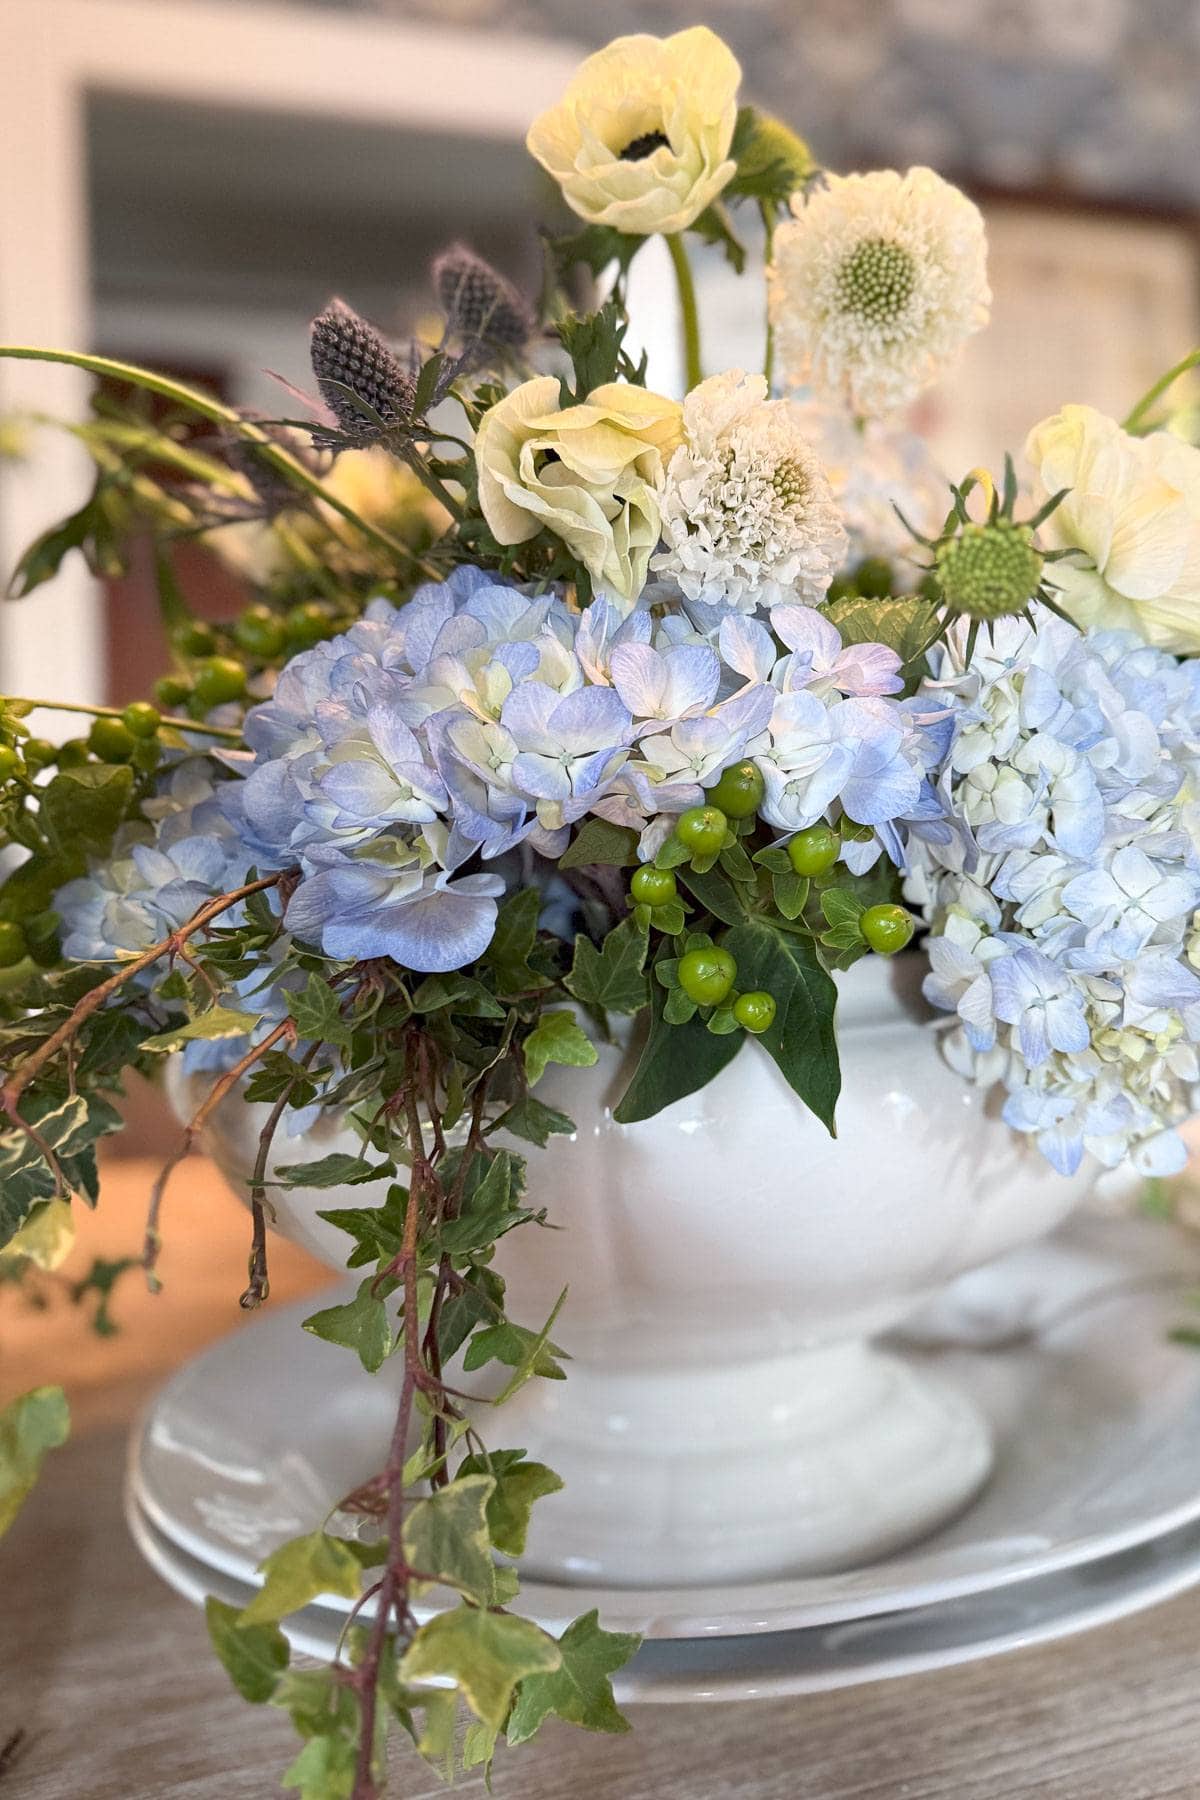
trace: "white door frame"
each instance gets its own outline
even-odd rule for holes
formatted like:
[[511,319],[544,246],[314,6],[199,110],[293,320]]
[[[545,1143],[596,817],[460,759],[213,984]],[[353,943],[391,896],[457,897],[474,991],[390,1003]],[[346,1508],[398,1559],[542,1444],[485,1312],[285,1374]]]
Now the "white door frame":
[[[198,0],[0,0],[0,32],[6,67],[0,170],[0,342],[76,349],[89,347],[92,329],[85,105],[89,93],[100,91],[191,104],[293,114],[504,141],[521,141],[533,116],[556,99],[580,60],[577,47],[513,34],[447,29],[277,4]],[[0,692],[95,701],[102,682],[103,621],[94,587],[78,557],[71,557],[58,580],[22,604],[0,604]],[[17,557],[36,535],[82,500],[89,477],[79,446],[63,433],[36,431],[24,462],[0,465],[0,566],[6,581]],[[66,367],[0,360],[0,414],[80,416],[87,380]]]

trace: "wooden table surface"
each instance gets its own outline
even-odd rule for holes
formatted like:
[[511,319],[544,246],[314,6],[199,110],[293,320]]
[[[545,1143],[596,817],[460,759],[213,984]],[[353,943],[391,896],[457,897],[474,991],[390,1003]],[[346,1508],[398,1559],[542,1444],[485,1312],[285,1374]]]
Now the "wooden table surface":
[[[167,1372],[208,1341],[239,1325],[236,1298],[244,1271],[247,1220],[208,1165],[196,1160],[177,1179],[163,1267],[165,1292],[153,1300],[132,1280],[117,1308],[124,1327],[115,1339],[96,1339],[71,1308],[35,1315],[5,1302],[0,1318],[0,1397],[46,1379],[66,1381],[76,1427],[71,1445],[49,1457],[40,1486],[0,1549],[0,1745],[19,1730],[24,1743],[0,1771],[0,1800],[254,1800],[273,1795],[292,1752],[292,1729],[281,1715],[240,1702],[210,1653],[200,1613],[166,1588],[133,1548],[120,1513],[125,1439],[132,1414]],[[634,1710],[632,1735],[610,1739],[561,1728],[497,1763],[493,1793],[504,1800],[975,1800],[1194,1800],[1200,1793],[1200,1596],[1198,1592],[1132,1619],[1065,1642],[932,1674],[784,1702]],[[75,1260],[120,1253],[137,1242],[150,1167],[131,1161],[111,1165],[103,1208],[88,1224]],[[329,1277],[301,1253],[281,1244],[273,1254],[273,1297],[282,1300],[318,1287]],[[414,1759],[397,1761],[392,1792],[415,1800],[446,1792]],[[453,1791],[476,1800],[484,1784],[470,1778]]]

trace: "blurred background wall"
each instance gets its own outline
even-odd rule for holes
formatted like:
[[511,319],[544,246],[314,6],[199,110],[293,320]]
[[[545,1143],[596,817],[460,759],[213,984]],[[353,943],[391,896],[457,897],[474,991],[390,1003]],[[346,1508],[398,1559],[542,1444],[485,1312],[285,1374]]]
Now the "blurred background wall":
[[[463,237],[532,291],[540,280],[538,221],[561,222],[556,198],[522,148],[527,122],[557,97],[581,55],[623,31],[667,32],[703,20],[728,39],[744,66],[743,96],[783,115],[833,168],[931,163],[977,196],[989,220],[994,317],[953,378],[922,401],[915,423],[932,435],[951,475],[1018,448],[1030,423],[1071,397],[1119,413],[1200,331],[1200,0],[637,0],[61,0],[0,0],[5,48],[6,157],[0,171],[0,340],[85,346],[184,375],[269,416],[295,415],[298,402],[275,378],[308,388],[307,323],[334,292],[388,330],[408,334],[428,316],[427,264],[438,246]],[[0,683],[9,691],[122,700],[147,688],[164,655],[148,572],[100,588],[78,569],[25,606],[0,607]],[[0,465],[0,557],[7,571],[29,538],[82,497],[87,477],[68,437],[44,429],[30,434],[24,459]],[[714,254],[698,271],[708,368],[761,359],[761,288],[736,281]],[[658,385],[678,387],[673,288],[653,243],[634,263],[633,303]],[[88,385],[68,371],[0,362],[0,415],[80,411]],[[201,554],[185,571],[192,599],[215,614],[238,604],[228,576]]]

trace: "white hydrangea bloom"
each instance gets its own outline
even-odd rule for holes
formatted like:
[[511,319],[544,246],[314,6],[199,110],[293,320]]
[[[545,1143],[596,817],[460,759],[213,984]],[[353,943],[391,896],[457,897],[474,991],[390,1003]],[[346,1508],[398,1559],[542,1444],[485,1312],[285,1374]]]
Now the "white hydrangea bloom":
[[664,549],[652,559],[651,568],[674,579],[688,600],[725,604],[747,613],[792,597],[810,605],[819,602],[844,559],[847,541],[823,467],[800,429],[791,402],[768,399],[765,378],[735,370],[705,380],[688,395],[683,408],[684,441],[671,458],[660,503]]
[[881,415],[907,403],[955,358],[967,338],[987,322],[991,299],[986,270],[986,240],[982,216],[967,197],[928,168],[916,167],[902,175],[894,170],[827,178],[824,185],[792,198],[793,218],[778,229],[769,280],[770,307],[782,369],[792,385],[811,384],[820,394],[848,403],[859,415]]

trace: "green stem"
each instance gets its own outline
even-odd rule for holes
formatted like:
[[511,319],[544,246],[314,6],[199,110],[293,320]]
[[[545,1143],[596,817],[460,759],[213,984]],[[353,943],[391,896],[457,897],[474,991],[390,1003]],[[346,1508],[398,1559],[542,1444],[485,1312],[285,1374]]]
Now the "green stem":
[[1127,432],[1137,434],[1146,416],[1160,397],[1183,375],[1200,364],[1200,348],[1196,348],[1159,378],[1138,402],[1123,422],[1123,429]]
[[[775,353],[774,328],[771,317],[769,294],[765,311],[765,341],[763,371],[769,394],[772,385]],[[775,228],[775,211],[772,203],[764,201],[759,205],[764,228],[764,269],[769,269],[773,259],[773,247]]]
[[[92,717],[122,719],[122,709],[109,706],[72,702],[54,699],[35,699],[11,696],[3,696],[9,705],[34,710],[42,709],[82,714]],[[243,731],[229,727],[221,727],[173,717],[163,717],[160,722],[162,727],[180,731],[220,738],[239,743],[243,741]]]
[[698,316],[694,280],[681,234],[666,234],[665,239],[674,268],[678,291],[687,390],[694,388],[702,379],[702,370]]
[[359,531],[433,580],[441,579],[438,571],[389,533],[361,518],[298,461],[272,441],[266,432],[233,409],[184,384],[124,362],[89,354],[24,346],[0,345],[0,357],[62,364],[77,367],[98,376],[126,382],[156,394],[230,429],[257,447],[262,459],[295,486],[308,492],[350,521]]

